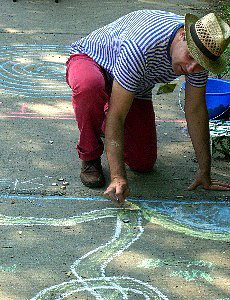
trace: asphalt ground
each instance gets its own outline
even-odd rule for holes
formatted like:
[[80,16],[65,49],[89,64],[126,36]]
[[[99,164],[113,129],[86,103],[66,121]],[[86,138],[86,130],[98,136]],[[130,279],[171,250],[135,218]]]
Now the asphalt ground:
[[[0,124],[0,223],[1,227],[0,280],[0,300],[51,299],[191,299],[229,300],[229,201],[229,192],[206,191],[200,188],[192,192],[187,192],[187,187],[193,180],[196,169],[196,163],[191,142],[188,136],[184,115],[179,106],[179,92],[184,78],[175,81],[176,87],[173,93],[157,95],[157,86],[153,92],[153,100],[156,113],[159,151],[157,163],[152,173],[142,175],[126,169],[130,179],[131,195],[123,209],[102,198],[103,189],[89,189],[83,186],[79,179],[80,165],[75,150],[78,135],[70,100],[71,92],[65,82],[65,63],[71,43],[78,38],[126,13],[143,8],[169,10],[181,14],[188,12],[200,15],[209,10],[209,1],[73,1],[61,0],[59,4],[52,0],[21,0],[17,2],[0,0]],[[213,158],[213,176],[229,182],[229,161],[224,158]],[[108,165],[104,154],[103,165],[108,183],[109,181]]]

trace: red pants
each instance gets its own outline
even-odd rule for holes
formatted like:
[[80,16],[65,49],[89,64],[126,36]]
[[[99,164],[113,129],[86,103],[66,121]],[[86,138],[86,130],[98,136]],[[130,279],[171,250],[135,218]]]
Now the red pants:
[[[99,158],[103,154],[104,147],[101,136],[109,103],[111,92],[111,85],[106,78],[103,70],[99,65],[86,55],[74,55],[68,60],[67,65],[66,79],[68,84],[72,90],[72,102],[76,119],[80,133],[80,137],[76,148],[81,160],[91,160]],[[157,155],[156,126],[155,128],[155,116],[151,100],[134,99],[125,121],[124,140],[124,159],[126,164],[131,168],[137,171],[142,172],[150,171],[155,163]]]

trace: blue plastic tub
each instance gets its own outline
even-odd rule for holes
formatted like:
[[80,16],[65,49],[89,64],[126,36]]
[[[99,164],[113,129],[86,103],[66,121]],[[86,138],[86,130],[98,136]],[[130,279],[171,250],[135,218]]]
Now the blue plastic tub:
[[[206,92],[206,103],[209,115],[209,119],[216,119],[220,118],[223,113],[224,113],[229,109],[230,105],[230,82],[218,79],[213,79],[209,78],[207,83]],[[182,83],[182,88],[185,89],[185,82]]]

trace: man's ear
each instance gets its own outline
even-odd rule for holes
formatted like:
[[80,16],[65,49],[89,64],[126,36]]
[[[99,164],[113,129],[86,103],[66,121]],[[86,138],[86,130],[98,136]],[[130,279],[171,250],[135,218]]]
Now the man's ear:
[[180,35],[181,39],[186,40],[186,34],[184,28],[181,28]]
[[186,40],[186,36],[184,28],[180,28],[178,31],[178,39],[182,41],[185,40]]

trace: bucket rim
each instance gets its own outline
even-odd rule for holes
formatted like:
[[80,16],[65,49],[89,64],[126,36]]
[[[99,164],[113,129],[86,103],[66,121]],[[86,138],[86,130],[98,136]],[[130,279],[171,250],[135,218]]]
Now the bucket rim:
[[[216,96],[225,96],[229,94],[230,94],[230,88],[229,91],[225,92],[206,92],[206,95],[211,96],[211,95]],[[207,82],[214,81],[223,82],[229,84],[229,89],[230,87],[230,80],[228,81],[229,80],[225,80],[214,78],[208,78]],[[186,81],[183,81],[182,84],[182,89],[184,89],[185,91]]]
[[226,80],[219,79],[215,78],[208,78],[208,80],[209,82],[214,81],[225,83],[229,84],[229,91],[223,92],[206,92],[206,95],[226,95],[230,94],[230,81]]

